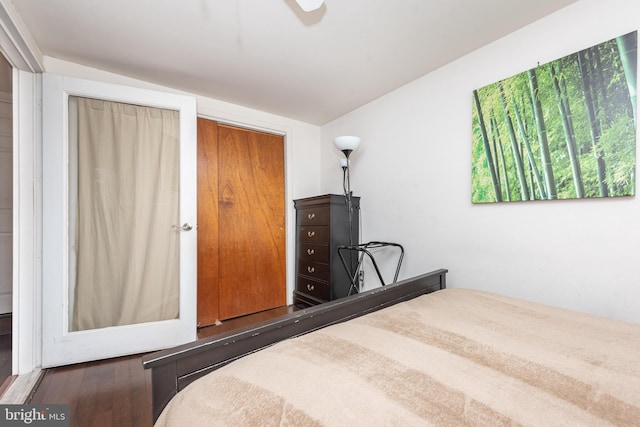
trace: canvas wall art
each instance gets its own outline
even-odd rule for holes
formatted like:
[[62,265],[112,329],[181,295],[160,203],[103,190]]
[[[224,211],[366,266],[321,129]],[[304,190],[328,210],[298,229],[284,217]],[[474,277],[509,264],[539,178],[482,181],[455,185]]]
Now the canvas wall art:
[[472,202],[476,203],[630,196],[635,195],[636,131],[637,32],[634,31],[473,91],[472,132]]

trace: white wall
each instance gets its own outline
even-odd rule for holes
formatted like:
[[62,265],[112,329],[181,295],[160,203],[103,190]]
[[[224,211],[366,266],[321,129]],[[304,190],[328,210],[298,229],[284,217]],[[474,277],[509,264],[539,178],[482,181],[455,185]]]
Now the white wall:
[[[292,303],[292,295],[294,287],[295,264],[294,260],[295,222],[294,199],[320,194],[320,150],[319,146],[320,130],[318,126],[255,110],[209,98],[197,96],[197,112],[199,116],[238,126],[285,135],[285,178],[287,205],[287,292],[288,303]],[[179,91],[123,76],[45,56],[44,63],[46,72],[67,76],[168,92],[183,93]]]
[[[440,267],[449,269],[448,286],[477,288],[640,323],[640,198],[630,198],[531,202],[476,205],[471,204],[471,90],[640,28],[640,3],[636,0],[580,0],[572,5],[417,80],[327,125],[322,127],[322,156],[323,192],[341,193],[340,153],[332,147],[331,140],[335,135],[354,134],[362,137],[362,145],[352,156],[352,188],[356,195],[362,196],[363,240],[387,240],[402,243],[406,250],[401,279]],[[378,283],[367,273],[367,288]],[[426,39],[424,45],[440,41]]]

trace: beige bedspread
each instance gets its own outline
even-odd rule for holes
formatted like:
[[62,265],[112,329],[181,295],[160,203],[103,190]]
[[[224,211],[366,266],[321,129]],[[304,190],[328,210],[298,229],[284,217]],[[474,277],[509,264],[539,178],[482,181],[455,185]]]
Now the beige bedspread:
[[640,426],[640,325],[605,319],[472,290],[446,289],[365,316],[278,344],[239,360],[194,382],[171,401],[157,422],[157,426],[388,426],[463,425],[602,426],[609,425]]

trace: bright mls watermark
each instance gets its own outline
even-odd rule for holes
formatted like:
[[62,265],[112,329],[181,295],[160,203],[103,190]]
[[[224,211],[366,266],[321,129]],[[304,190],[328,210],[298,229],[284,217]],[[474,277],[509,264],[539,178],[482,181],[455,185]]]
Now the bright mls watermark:
[[69,427],[69,406],[60,404],[50,405],[28,405],[0,405],[0,426],[27,426],[50,427]]

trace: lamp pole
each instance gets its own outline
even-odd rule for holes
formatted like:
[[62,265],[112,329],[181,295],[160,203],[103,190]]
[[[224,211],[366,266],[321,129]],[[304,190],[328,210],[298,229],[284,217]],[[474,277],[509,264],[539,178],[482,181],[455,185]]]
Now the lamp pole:
[[349,156],[354,151],[350,149],[342,150],[346,158],[346,166],[343,166],[343,179],[345,175],[347,184],[346,193],[347,206],[348,212],[349,234],[349,244],[353,246],[353,228],[352,219],[353,215],[352,208],[352,194],[350,186],[350,163]]

